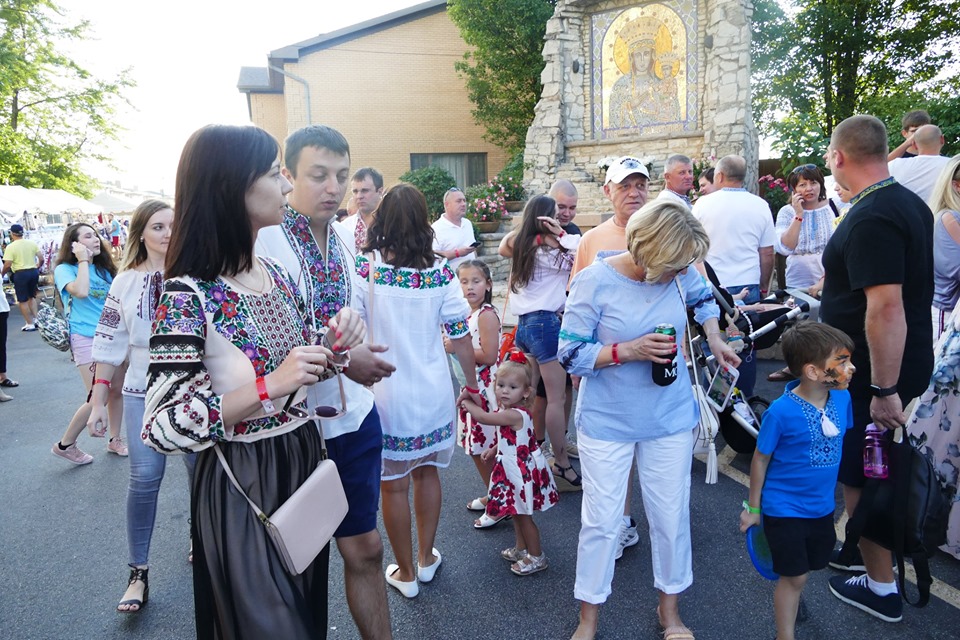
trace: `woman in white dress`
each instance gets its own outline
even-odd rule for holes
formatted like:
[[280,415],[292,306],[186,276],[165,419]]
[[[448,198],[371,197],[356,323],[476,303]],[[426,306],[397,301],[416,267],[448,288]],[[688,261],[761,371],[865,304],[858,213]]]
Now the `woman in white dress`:
[[[433,237],[424,196],[413,185],[399,184],[387,191],[368,231],[367,243],[356,263],[366,291],[366,315],[371,339],[390,346],[382,356],[398,368],[395,374],[376,383],[373,388],[383,430],[382,507],[385,527],[397,562],[386,569],[386,582],[411,599],[419,593],[419,582],[430,582],[442,560],[434,545],[441,504],[441,486],[437,469],[448,466],[453,455],[457,423],[454,392],[448,370],[442,336],[445,331],[466,377],[466,387],[475,402],[480,402],[472,341],[467,324],[471,309],[463,296],[459,280],[443,258],[438,259],[432,248]],[[414,567],[409,491],[412,479],[418,543],[417,563]]]

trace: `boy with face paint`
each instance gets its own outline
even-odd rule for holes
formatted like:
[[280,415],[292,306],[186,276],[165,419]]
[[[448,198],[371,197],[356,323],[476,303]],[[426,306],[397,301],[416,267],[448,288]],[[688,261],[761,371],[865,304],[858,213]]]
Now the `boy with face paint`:
[[774,402],[764,414],[751,467],[749,498],[740,517],[740,529],[744,532],[752,525],[762,524],[773,557],[773,570],[780,576],[774,594],[774,608],[778,640],[792,640],[800,597],[810,571],[826,568],[836,540],[833,520],[835,505],[834,492],[841,456],[843,434],[853,423],[851,399],[847,388],[856,369],[850,360],[854,342],[845,333],[826,324],[805,321],[785,333],[782,340],[783,354],[789,369],[798,379],[787,384],[784,394]]

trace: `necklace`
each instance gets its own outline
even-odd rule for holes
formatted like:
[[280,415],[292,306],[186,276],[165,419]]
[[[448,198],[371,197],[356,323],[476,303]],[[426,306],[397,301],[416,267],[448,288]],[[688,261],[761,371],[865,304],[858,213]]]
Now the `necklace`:
[[863,198],[873,192],[888,186],[896,182],[895,178],[891,176],[865,188],[862,192],[854,197],[849,203],[851,207],[855,205]]
[[258,275],[258,286],[255,287],[248,284],[236,276],[231,277],[227,279],[232,281],[243,288],[258,295],[264,295],[269,284],[269,279],[264,273],[264,268],[259,261],[256,261],[254,267],[257,271]]

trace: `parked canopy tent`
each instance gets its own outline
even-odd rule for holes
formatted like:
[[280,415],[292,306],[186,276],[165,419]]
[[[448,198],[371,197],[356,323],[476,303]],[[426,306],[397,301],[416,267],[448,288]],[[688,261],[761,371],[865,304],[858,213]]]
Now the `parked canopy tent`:
[[91,203],[101,206],[104,213],[111,214],[123,214],[121,215],[131,214],[140,203],[130,199],[103,191],[90,200]]
[[6,214],[21,217],[24,211],[31,213],[57,214],[64,213],[80,213],[86,215],[96,215],[103,212],[103,207],[92,203],[65,191],[57,189],[28,189],[21,186],[0,185],[0,206]]

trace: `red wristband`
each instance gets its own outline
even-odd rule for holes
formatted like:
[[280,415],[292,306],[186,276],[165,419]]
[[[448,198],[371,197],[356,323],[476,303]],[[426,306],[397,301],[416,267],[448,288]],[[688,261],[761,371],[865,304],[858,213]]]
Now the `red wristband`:
[[535,240],[535,242],[536,246],[540,246],[543,242],[542,237],[539,235],[541,234],[537,234]]
[[455,252],[455,258],[461,257],[458,249],[455,249],[454,254]]
[[260,401],[263,408],[266,413],[273,413],[276,409],[269,396],[266,386],[264,377],[260,376],[256,378],[256,386]]
[[106,386],[109,390],[111,387],[111,383],[109,380],[96,378],[98,379],[94,379],[93,384],[94,386],[98,384],[102,384]]
[[470,394],[479,395],[480,393],[479,389],[475,389],[471,388],[468,386],[464,385],[464,389]]
[[620,366],[623,362],[619,359],[618,350],[618,343],[614,343],[612,346],[612,357],[613,363]]
[[795,221],[798,221],[802,223],[803,219],[802,217],[796,216],[794,218]]

